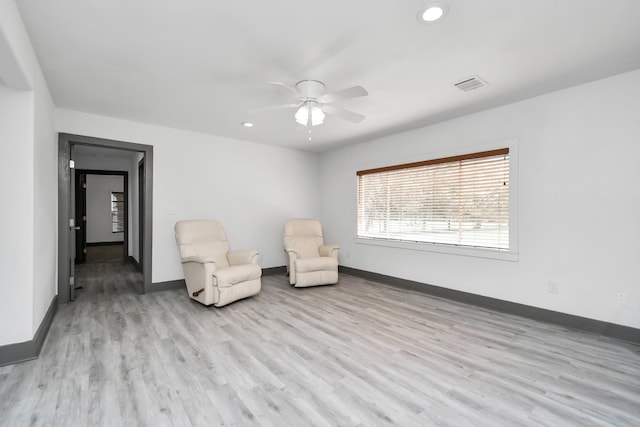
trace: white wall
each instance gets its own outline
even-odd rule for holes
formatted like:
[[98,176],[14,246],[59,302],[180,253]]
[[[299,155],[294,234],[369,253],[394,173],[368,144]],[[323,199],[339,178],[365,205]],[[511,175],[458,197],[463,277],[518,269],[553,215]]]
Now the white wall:
[[0,217],[0,223],[4,226],[0,240],[0,345],[25,341],[32,338],[33,271],[33,139],[33,92],[12,90],[0,83],[0,137],[1,151],[11,153],[0,158],[0,182],[11,183],[5,190]]
[[224,224],[232,249],[258,249],[261,253],[260,265],[264,268],[286,265],[281,241],[282,225],[287,218],[301,216],[318,216],[320,212],[319,185],[319,158],[317,154],[259,144],[117,119],[58,109],[56,113],[56,128],[61,132],[153,145],[153,253],[152,282],[161,282],[183,278],[173,231],[175,222],[182,219],[208,218],[217,219]]
[[86,227],[87,236],[86,234],[87,243],[118,242],[124,242],[124,232],[112,233],[112,227],[111,204],[111,192],[124,192],[124,177],[115,175],[96,175],[88,174],[86,181],[86,209],[87,216]]
[[35,82],[34,96],[35,100],[34,121],[35,126],[34,141],[34,185],[32,194],[34,206],[34,250],[33,254],[34,270],[33,317],[33,334],[37,331],[54,297],[57,293],[57,252],[58,204],[57,190],[58,168],[57,160],[58,152],[58,140],[53,123],[53,113],[54,105],[44,79],[39,75]]
[[0,244],[0,345],[28,341],[32,339],[56,293],[57,201],[57,137],[53,129],[53,106],[50,94],[16,6],[14,0],[0,0],[0,137],[3,152],[0,178],[3,182],[12,184],[6,188],[12,209],[4,209],[0,218],[5,227]]
[[[408,132],[323,153],[321,162],[322,218],[328,239],[341,245],[341,264],[350,267],[638,328],[640,324],[640,171],[640,70]],[[517,139],[519,148],[519,260],[515,262],[360,244],[356,244],[356,170],[368,167],[428,159],[435,153],[464,149],[508,139]],[[559,282],[558,295],[548,293],[548,280]],[[627,294],[628,304],[623,308],[617,298],[619,292]]]
[[32,340],[56,294],[57,198],[57,137],[53,129],[53,103],[14,0],[0,0],[0,137],[3,152],[0,179],[9,184],[5,201],[12,207],[3,209],[0,218],[5,227],[0,244],[0,346]]

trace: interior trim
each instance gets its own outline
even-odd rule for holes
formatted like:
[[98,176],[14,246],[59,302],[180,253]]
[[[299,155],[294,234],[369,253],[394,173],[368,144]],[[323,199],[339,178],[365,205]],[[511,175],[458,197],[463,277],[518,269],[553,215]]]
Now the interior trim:
[[[339,272],[403,289],[410,290],[450,300],[527,318],[535,320],[598,334],[604,336],[640,344],[640,329],[630,327],[554,311],[470,293],[408,280],[343,266],[339,266]],[[173,289],[181,289],[186,287],[184,279],[165,282],[153,283],[148,291],[152,292]],[[263,276],[282,274],[286,274],[286,266],[263,268]]]
[[505,155],[509,154],[509,148],[502,148],[493,150],[459,155],[441,158],[402,164],[388,166],[365,170],[356,171],[356,176],[361,176],[370,174],[374,174],[383,172],[400,170],[432,165],[457,162],[464,160],[468,160]]
[[175,280],[160,282],[151,283],[151,284],[146,290],[147,294],[148,293],[163,291],[177,289],[186,289],[186,284],[183,278]]
[[18,363],[36,359],[39,355],[52,323],[58,308],[57,294],[52,300],[48,309],[33,339],[25,342],[0,346],[0,366]]
[[554,311],[465,292],[408,280],[343,266],[339,266],[340,272],[365,279],[400,288],[420,292],[426,294],[501,312],[566,327],[594,333],[605,336],[640,344],[640,329]]
[[135,268],[138,272],[141,272],[141,267],[139,262],[132,256],[128,256],[127,259]]
[[58,297],[59,304],[67,304],[70,299],[69,291],[70,265],[69,242],[70,237],[69,224],[69,219],[75,215],[70,209],[71,204],[70,183],[71,174],[69,166],[71,155],[72,147],[76,145],[84,145],[124,150],[143,153],[145,161],[145,178],[144,187],[145,191],[144,222],[144,240],[142,244],[144,256],[141,267],[143,276],[143,281],[137,290],[143,295],[151,287],[152,267],[153,193],[153,146],[122,141],[64,133],[60,133],[58,137],[58,270]]
[[[186,289],[186,285],[184,279],[178,279],[169,281],[152,283],[147,289],[147,292],[154,292],[170,290],[175,289]],[[284,274],[286,273],[286,266],[276,266],[278,267],[262,268],[262,276],[267,276],[271,275]]]
[[286,266],[276,266],[278,267],[263,268],[262,271],[262,276],[276,275],[281,274],[286,274]]

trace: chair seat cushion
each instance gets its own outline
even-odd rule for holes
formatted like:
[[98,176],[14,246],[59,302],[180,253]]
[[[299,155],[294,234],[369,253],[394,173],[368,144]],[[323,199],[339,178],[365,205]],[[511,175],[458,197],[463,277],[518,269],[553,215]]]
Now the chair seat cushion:
[[217,285],[220,287],[227,287],[243,282],[260,278],[262,273],[260,266],[256,264],[246,264],[242,265],[221,267],[214,272],[214,276],[217,280]]
[[304,273],[316,271],[337,271],[338,267],[338,260],[333,257],[313,257],[315,258],[297,259],[295,260],[296,266],[296,272],[300,273]]
[[219,290],[219,297],[218,301],[215,305],[219,307],[223,306],[231,302],[258,294],[261,288],[261,281],[259,277],[257,279],[246,281],[230,286],[215,288]]

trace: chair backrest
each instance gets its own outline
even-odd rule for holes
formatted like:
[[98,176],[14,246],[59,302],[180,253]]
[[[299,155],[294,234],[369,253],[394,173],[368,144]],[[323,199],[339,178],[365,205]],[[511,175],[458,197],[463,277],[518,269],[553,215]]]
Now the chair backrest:
[[217,265],[221,267],[229,265],[227,255],[229,248],[227,237],[223,227],[218,221],[212,220],[185,220],[183,221],[178,221],[175,226],[175,235],[181,258],[183,260],[195,257],[201,257],[211,259],[215,261]]
[[292,249],[296,251],[301,258],[308,258],[319,257],[318,247],[324,244],[321,225],[319,221],[315,219],[297,218],[285,221],[283,236],[283,241],[285,249]]

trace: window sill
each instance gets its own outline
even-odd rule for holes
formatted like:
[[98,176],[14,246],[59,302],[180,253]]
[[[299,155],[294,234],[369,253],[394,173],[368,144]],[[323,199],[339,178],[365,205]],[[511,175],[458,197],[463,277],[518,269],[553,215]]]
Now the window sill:
[[412,250],[442,253],[454,255],[475,257],[493,259],[507,261],[518,261],[519,253],[515,251],[494,249],[469,247],[443,244],[405,241],[370,238],[365,238],[355,237],[355,244],[369,245]]

